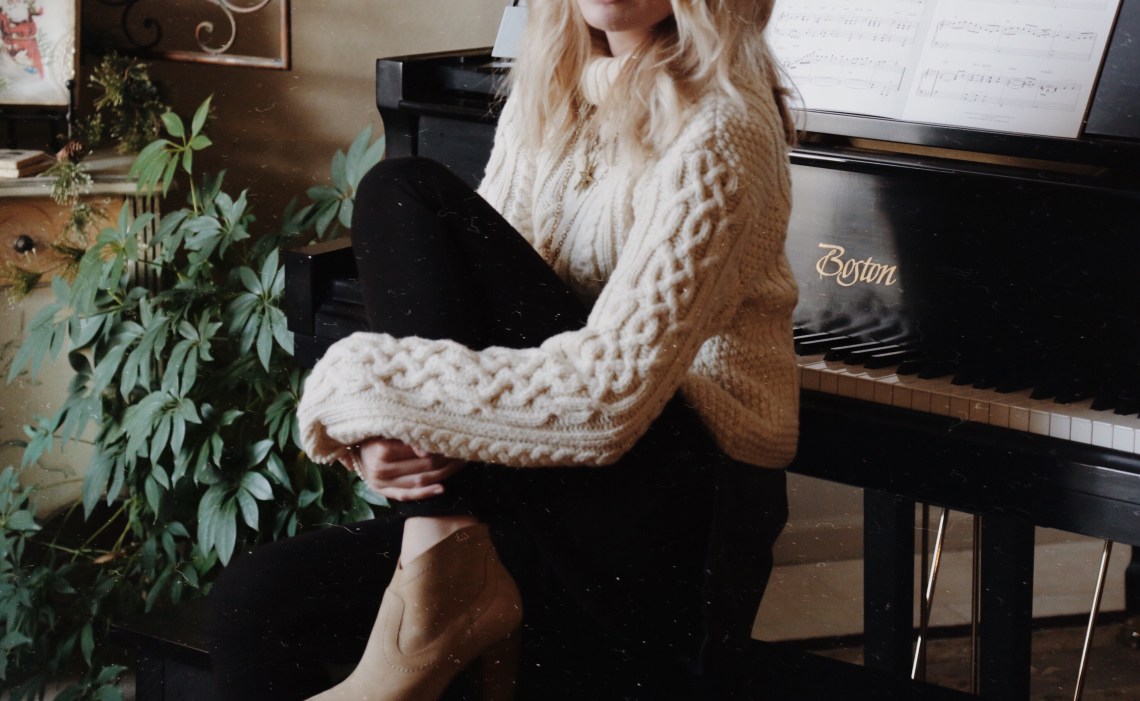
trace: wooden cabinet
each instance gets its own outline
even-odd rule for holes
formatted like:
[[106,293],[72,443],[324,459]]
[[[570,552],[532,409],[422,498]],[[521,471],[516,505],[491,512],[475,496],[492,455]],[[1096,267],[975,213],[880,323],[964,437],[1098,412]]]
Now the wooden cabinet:
[[[51,180],[45,176],[19,179],[0,179],[0,265],[4,274],[0,274],[0,285],[7,286],[9,265],[15,264],[26,270],[37,272],[49,272],[58,268],[62,256],[50,247],[60,236],[69,215],[68,210],[51,199]],[[137,196],[135,183],[127,176],[131,157],[93,158],[87,167],[93,181],[82,199],[101,215],[101,221],[94,227],[95,231],[115,222],[125,205],[135,215],[151,208],[149,198]]]
[[[24,373],[9,384],[6,380],[27,326],[38,311],[53,300],[50,284],[51,274],[60,268],[61,256],[51,246],[63,229],[68,216],[67,209],[51,200],[51,181],[46,177],[0,180],[0,289],[0,363],[0,468],[20,465],[26,425],[34,423],[39,416],[50,416],[66,393],[72,373],[63,354],[33,378]],[[38,513],[42,516],[78,498],[85,468],[91,457],[92,445],[79,441],[44,455],[37,464],[22,471],[21,481],[43,486],[35,496]],[[134,216],[154,209],[153,198],[138,196],[134,183],[127,176],[131,158],[91,159],[88,167],[94,181],[83,199],[101,213],[101,221],[93,228],[92,236],[104,227],[115,223],[124,207]],[[10,263],[31,271],[46,273],[32,293],[18,301],[6,293],[11,279],[8,275]]]

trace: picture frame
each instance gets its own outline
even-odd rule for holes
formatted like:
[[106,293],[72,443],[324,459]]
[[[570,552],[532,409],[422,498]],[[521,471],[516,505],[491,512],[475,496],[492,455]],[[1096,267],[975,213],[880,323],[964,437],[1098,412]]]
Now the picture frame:
[[79,0],[0,0],[0,114],[15,114],[30,111],[67,111],[72,103],[75,78],[78,66]]
[[84,4],[83,13],[84,30],[123,53],[151,59],[285,70],[291,67],[291,0],[96,0]]

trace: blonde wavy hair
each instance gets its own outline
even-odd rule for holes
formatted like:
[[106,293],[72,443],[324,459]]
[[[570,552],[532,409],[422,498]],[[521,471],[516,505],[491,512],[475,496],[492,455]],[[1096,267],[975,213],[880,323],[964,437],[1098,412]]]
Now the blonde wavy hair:
[[[733,80],[742,71],[765,71],[782,118],[787,141],[794,144],[797,131],[787,105],[787,92],[763,34],[772,12],[774,0],[671,0],[674,14],[655,28],[651,40],[631,53],[608,95],[616,96],[597,106],[599,136],[617,143],[623,150],[641,156],[660,151],[680,133],[686,113],[712,85],[734,100],[743,99]],[[574,0],[531,0],[528,7],[529,24],[510,79],[510,89],[522,100],[523,138],[529,146],[564,147],[573,139],[587,104],[580,85],[582,73],[591,58],[609,51],[604,33],[587,26]]]

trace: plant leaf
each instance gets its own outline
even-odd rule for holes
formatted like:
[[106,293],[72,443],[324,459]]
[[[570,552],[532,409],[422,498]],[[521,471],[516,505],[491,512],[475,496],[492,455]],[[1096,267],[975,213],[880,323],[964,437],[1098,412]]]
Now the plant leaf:
[[185,128],[181,119],[174,113],[168,111],[162,115],[161,119],[168,133],[172,136],[178,138],[183,138],[185,135]]

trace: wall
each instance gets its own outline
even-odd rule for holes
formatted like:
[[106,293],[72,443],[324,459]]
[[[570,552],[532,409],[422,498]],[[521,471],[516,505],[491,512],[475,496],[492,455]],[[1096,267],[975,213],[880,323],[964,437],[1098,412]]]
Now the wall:
[[[381,57],[491,46],[504,8],[511,0],[292,0],[292,70],[284,71],[153,60],[149,62],[152,76],[168,85],[175,111],[188,117],[208,95],[212,95],[216,120],[209,133],[216,145],[202,154],[202,171],[226,170],[230,190],[249,189],[260,226],[270,228],[289,198],[302,196],[310,185],[328,180],[329,165],[336,150],[346,149],[360,130],[371,123],[377,135],[382,128],[374,102],[374,59]],[[91,94],[81,94],[80,106],[90,104]]]

